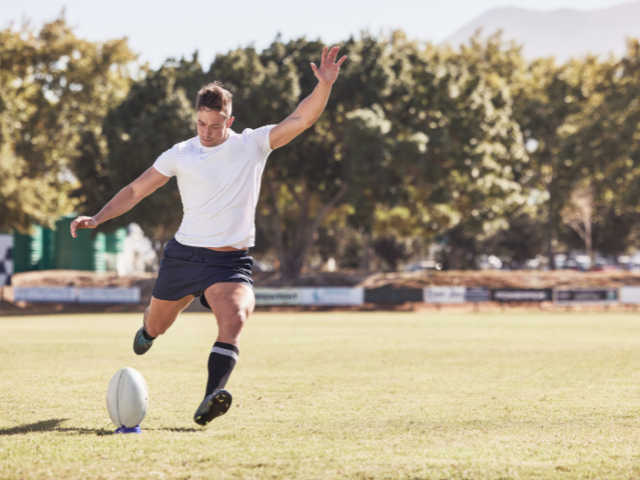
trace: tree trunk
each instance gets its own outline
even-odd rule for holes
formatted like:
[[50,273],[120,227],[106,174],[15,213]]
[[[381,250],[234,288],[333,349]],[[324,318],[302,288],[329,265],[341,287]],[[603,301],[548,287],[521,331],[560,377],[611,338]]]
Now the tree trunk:
[[[295,200],[298,205],[298,212],[294,229],[288,237],[289,243],[285,237],[285,233],[282,228],[282,216],[278,210],[277,205],[278,192],[274,180],[267,175],[263,179],[269,195],[268,207],[271,215],[271,236],[280,264],[280,275],[286,281],[294,281],[299,277],[317,234],[318,229],[326,217],[336,206],[348,189],[348,183],[344,182],[341,187],[326,205],[322,207],[314,219],[310,217],[312,193],[305,184],[303,195],[297,195],[294,190],[287,186],[292,193]],[[257,214],[256,218],[264,229],[267,222],[262,216]]]
[[359,267],[362,270],[369,271],[370,263],[370,233],[362,233],[363,243],[363,253]]
[[455,244],[454,243],[451,247],[449,255],[449,262],[448,269],[451,270],[460,270],[460,266],[461,264],[459,256],[459,250]]
[[548,190],[549,195],[547,217],[545,228],[545,236],[546,254],[548,261],[548,267],[551,271],[556,269],[553,250],[552,241],[553,213],[553,197],[552,190],[550,187]]
[[588,190],[574,192],[572,198],[573,208],[578,207],[577,211],[570,212],[569,217],[563,220],[579,235],[585,245],[586,254],[590,259],[593,265],[592,228],[592,193]]
[[592,231],[591,210],[591,206],[590,204],[584,208],[583,213],[584,233],[584,237],[586,253],[589,257],[591,261],[591,265],[593,265],[594,257],[593,259],[592,238]]

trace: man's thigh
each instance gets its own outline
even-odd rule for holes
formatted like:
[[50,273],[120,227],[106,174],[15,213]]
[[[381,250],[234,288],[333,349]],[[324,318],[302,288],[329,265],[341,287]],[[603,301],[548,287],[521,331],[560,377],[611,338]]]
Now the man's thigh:
[[145,318],[145,326],[150,335],[154,336],[165,333],[166,331],[175,321],[180,312],[186,308],[194,299],[194,295],[188,295],[181,299],[174,301],[162,300],[152,296],[150,305]]

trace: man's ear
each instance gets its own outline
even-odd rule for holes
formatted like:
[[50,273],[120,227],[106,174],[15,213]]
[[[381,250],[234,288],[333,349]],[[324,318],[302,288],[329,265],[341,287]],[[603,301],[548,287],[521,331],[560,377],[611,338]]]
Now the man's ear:
[[228,121],[227,120],[227,124],[226,127],[229,128],[231,127],[233,123],[235,118],[234,117],[230,117]]

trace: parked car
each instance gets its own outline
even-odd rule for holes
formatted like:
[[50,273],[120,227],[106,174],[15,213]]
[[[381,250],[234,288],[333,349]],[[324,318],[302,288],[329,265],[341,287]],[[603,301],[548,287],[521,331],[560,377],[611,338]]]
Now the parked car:
[[442,264],[432,260],[424,260],[406,265],[404,269],[406,271],[413,271],[434,270],[442,270],[443,266]]
[[482,270],[497,269],[501,269],[503,265],[502,261],[496,256],[484,254],[476,258],[476,263],[478,268]]

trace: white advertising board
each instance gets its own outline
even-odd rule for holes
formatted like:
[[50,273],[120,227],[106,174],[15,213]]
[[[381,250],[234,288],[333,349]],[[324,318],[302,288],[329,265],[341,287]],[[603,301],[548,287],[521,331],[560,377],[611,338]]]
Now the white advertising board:
[[560,305],[583,304],[611,304],[617,302],[618,298],[618,288],[591,288],[589,289],[554,289],[554,302]]
[[465,303],[466,287],[460,286],[435,286],[433,287],[428,287],[424,288],[424,298],[426,303],[450,304],[453,303]]
[[621,303],[626,304],[640,304],[640,286],[624,286],[619,289],[619,299]]
[[300,287],[301,297],[301,305],[314,305],[337,306],[360,305],[364,305],[364,288],[340,287]]
[[140,287],[132,287],[128,288],[78,288],[78,301],[81,303],[131,303],[135,304],[140,303]]
[[300,305],[301,301],[301,293],[299,288],[272,288],[258,287],[254,289],[256,301],[256,305],[264,306],[273,305]]
[[14,297],[15,301],[41,302],[58,303],[67,303],[76,301],[76,289],[72,287],[63,287],[59,288],[51,287],[14,287]]

